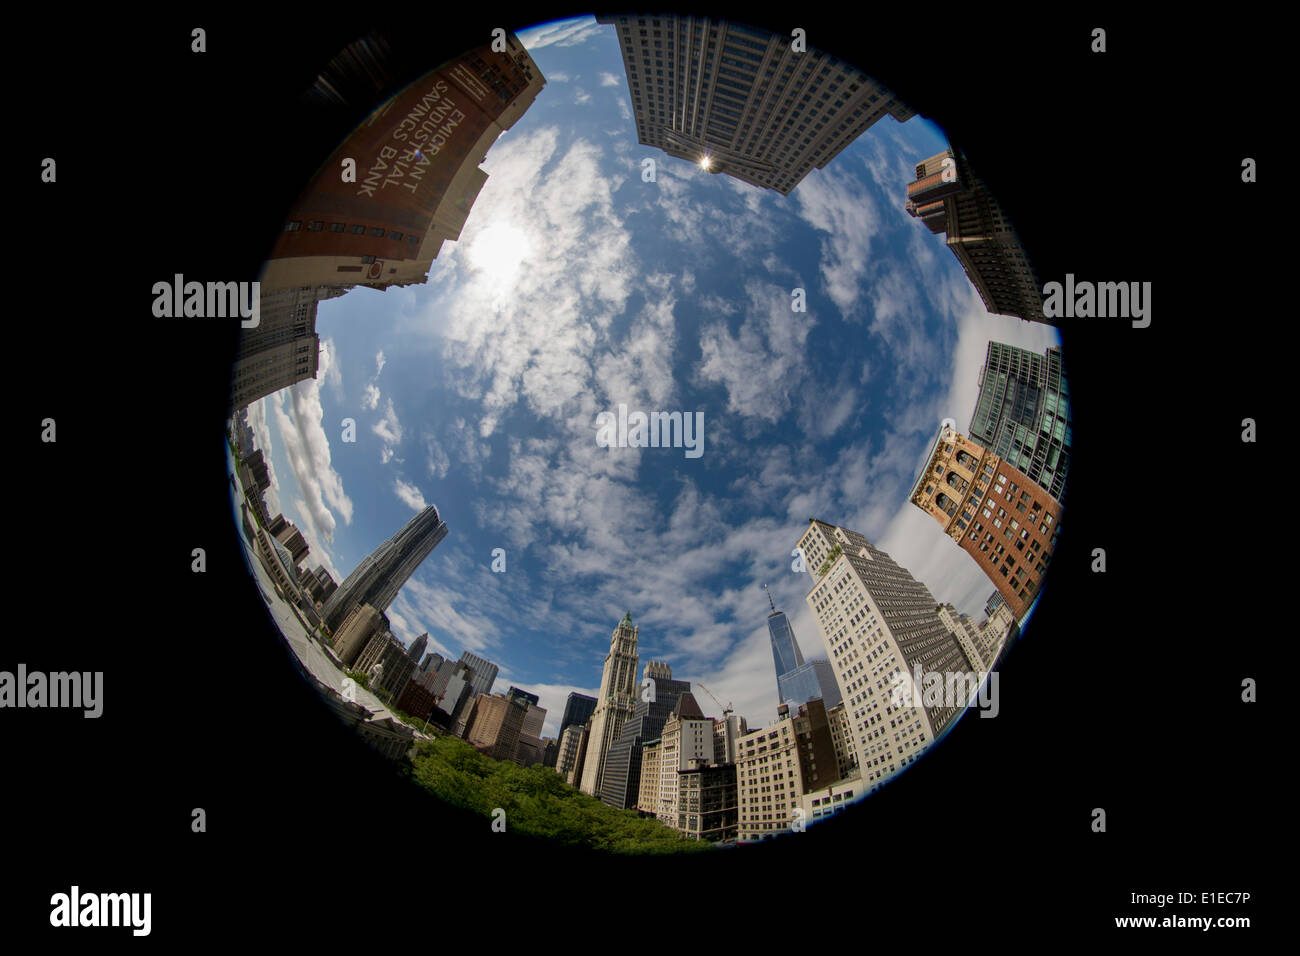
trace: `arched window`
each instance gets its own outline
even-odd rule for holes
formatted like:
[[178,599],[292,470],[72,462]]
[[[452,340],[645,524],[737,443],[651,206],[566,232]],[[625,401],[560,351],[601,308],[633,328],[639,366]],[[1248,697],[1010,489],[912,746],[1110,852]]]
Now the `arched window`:
[[950,516],[955,513],[956,504],[944,494],[940,493],[935,498],[935,504],[943,511]]
[[958,492],[964,494],[969,486],[968,482],[954,472],[950,471],[945,479],[947,484]]
[[963,450],[957,450],[955,457],[959,465],[973,472],[977,468],[977,463],[973,456]]

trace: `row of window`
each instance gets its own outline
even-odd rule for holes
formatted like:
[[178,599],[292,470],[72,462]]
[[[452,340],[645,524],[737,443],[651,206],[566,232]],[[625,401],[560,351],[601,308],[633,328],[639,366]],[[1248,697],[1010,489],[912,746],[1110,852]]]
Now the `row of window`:
[[393,240],[406,240],[411,246],[421,243],[422,236],[412,233],[405,234],[396,230],[387,230],[383,227],[370,227],[360,224],[349,225],[341,222],[327,222],[316,220],[307,222],[305,230],[301,221],[291,221],[285,224],[284,232],[308,231],[315,232],[328,231],[332,233],[347,233],[353,235],[368,235],[374,238],[387,238]]

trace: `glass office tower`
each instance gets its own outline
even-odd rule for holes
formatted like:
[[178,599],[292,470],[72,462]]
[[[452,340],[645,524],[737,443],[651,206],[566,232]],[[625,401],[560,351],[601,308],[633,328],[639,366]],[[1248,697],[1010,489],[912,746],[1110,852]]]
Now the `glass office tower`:
[[980,382],[980,391],[970,425],[970,437],[1032,480],[1058,501],[1062,501],[1071,450],[1071,425],[1068,386],[1059,348],[1053,346],[1042,355],[998,342],[990,342]]

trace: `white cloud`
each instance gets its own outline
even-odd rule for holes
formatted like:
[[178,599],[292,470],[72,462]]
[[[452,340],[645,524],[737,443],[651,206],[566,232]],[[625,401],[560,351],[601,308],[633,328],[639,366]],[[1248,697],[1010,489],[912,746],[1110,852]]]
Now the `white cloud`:
[[873,258],[871,250],[872,240],[879,230],[880,217],[872,195],[856,180],[829,168],[811,171],[794,192],[801,218],[817,229],[829,234],[822,242],[822,274],[827,294],[846,319],[859,313],[858,303],[863,291],[870,288],[866,281]]
[[539,701],[538,706],[546,710],[542,733],[543,737],[557,737],[569,693],[578,693],[597,698],[600,686],[584,687],[562,683],[523,683],[515,680],[510,681],[522,689],[538,695]]
[[612,73],[602,71],[599,75],[601,87],[620,86],[620,78]]
[[381,393],[376,383],[386,363],[385,355],[382,349],[377,352],[375,359],[377,369],[369,382],[364,386],[362,399],[360,403],[363,410],[376,410],[381,397]]
[[[351,524],[353,505],[344,490],[341,477],[332,467],[329,440],[322,426],[323,411],[317,380],[308,378],[274,394],[276,425],[293,473],[304,501],[306,515],[318,538],[331,544],[336,523],[334,512],[338,513],[346,524]],[[324,354],[320,357],[322,365],[330,361]]]
[[273,445],[270,428],[267,419],[268,403],[274,400],[271,395],[248,404],[248,422],[254,436],[254,447],[263,451],[263,456],[268,468],[269,486],[264,493],[264,499],[271,515],[281,512],[279,497],[280,481],[272,463]]
[[[448,555],[433,568],[428,567],[440,554],[437,550],[403,586],[392,606],[409,629],[411,638],[426,631],[430,634],[431,646],[446,656],[459,657],[460,651],[467,650],[499,663],[501,655],[494,650],[500,638],[501,630],[498,624],[479,609],[496,607],[500,599],[491,587],[469,580],[460,572],[446,573],[464,560],[463,555]],[[491,574],[486,565],[469,565],[479,576]]]
[[727,410],[742,416],[776,423],[789,408],[792,395],[799,386],[806,371],[805,343],[810,329],[816,322],[809,314],[792,314],[790,292],[769,283],[752,280],[746,284],[749,301],[746,317],[736,334],[732,334],[725,323],[716,322],[703,327],[700,338],[702,357],[698,373],[702,381],[723,384],[728,396]]
[[569,47],[581,44],[595,37],[605,35],[609,28],[603,27],[591,17],[580,17],[553,23],[549,23],[520,31],[517,35],[527,51],[534,51],[549,46]]
[[[613,192],[621,182],[602,169],[603,151],[580,139],[561,153],[555,128],[543,128],[497,145],[483,167],[490,175],[458,243],[444,255],[440,282],[458,306],[451,310],[432,305],[421,319],[421,334],[432,333],[445,361],[448,382],[462,397],[479,402],[478,438],[489,439],[505,416],[521,403],[534,414],[559,423],[572,417],[590,398],[594,385],[592,363],[598,345],[606,342],[612,317],[621,313],[632,290],[633,265],[630,235],[614,211]],[[468,267],[469,251],[483,234],[507,228],[523,236],[517,247],[526,251],[524,262],[497,270]],[[465,446],[459,435],[455,440],[464,458],[482,460],[483,450]]]
[[[343,401],[343,386],[340,363],[333,361],[323,362],[318,377],[326,383],[331,389],[336,401]],[[327,353],[332,356],[334,349],[334,344],[332,338],[322,338],[320,344],[321,354]]]
[[395,411],[393,400],[389,397],[384,415],[372,427],[372,432],[382,440],[381,457],[381,462],[386,464],[394,458],[396,446],[400,444],[403,436],[403,431]]
[[427,464],[430,475],[437,478],[444,478],[448,473],[451,463],[447,453],[437,441],[431,436],[426,436],[425,441],[427,453]]
[[399,500],[417,512],[423,511],[427,505],[422,493],[419,488],[398,478],[395,482],[395,493]]

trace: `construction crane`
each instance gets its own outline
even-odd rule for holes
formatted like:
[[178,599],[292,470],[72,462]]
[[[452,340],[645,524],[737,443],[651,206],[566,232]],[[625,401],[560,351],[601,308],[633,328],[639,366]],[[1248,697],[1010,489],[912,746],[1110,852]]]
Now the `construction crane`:
[[730,714],[734,712],[733,708],[730,701],[725,708],[715,695],[704,685],[697,681],[698,686],[710,696],[721,709],[724,721],[727,719]]

